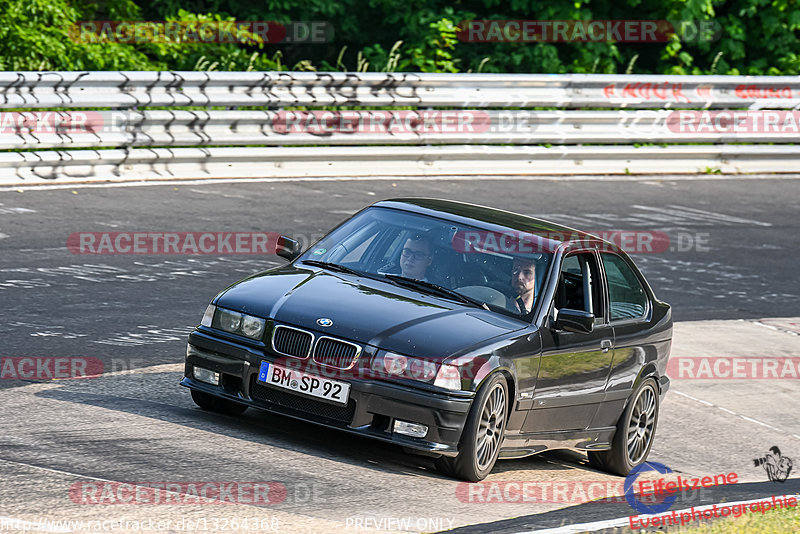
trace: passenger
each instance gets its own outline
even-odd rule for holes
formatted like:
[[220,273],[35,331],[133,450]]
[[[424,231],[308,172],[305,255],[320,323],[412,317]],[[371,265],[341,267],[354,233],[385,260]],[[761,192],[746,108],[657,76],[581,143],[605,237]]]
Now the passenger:
[[401,274],[403,277],[426,281],[429,281],[426,273],[428,268],[433,262],[433,248],[431,240],[426,235],[418,234],[407,239],[402,250],[400,261]]

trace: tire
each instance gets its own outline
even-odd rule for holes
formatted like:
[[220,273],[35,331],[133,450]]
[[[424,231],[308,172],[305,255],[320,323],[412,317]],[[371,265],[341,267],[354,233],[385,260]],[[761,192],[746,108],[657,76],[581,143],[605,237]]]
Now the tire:
[[627,476],[631,470],[645,462],[652,446],[657,426],[659,410],[659,394],[656,382],[653,378],[646,378],[639,386],[631,397],[629,402],[618,422],[611,449],[606,451],[588,451],[588,456],[590,464],[602,470],[622,476]]
[[468,481],[477,482],[484,479],[492,470],[496,462],[505,432],[509,404],[507,383],[502,374],[496,373],[481,387],[474,401],[466,422],[459,445],[459,454],[455,457],[441,457],[435,460],[436,467],[442,474]]
[[204,392],[192,389],[191,396],[196,405],[207,411],[229,415],[240,415],[246,411],[249,406],[220,398]]

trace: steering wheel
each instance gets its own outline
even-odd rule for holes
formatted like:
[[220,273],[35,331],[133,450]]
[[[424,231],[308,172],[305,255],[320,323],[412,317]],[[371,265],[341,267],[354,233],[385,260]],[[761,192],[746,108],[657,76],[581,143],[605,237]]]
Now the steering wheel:
[[489,287],[473,285],[457,288],[455,291],[494,306],[508,309],[508,300],[505,294],[495,289]]

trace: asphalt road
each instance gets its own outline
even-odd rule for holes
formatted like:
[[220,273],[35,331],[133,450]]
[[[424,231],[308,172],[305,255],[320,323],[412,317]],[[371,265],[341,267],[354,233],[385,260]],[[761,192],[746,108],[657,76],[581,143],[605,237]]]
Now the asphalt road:
[[[795,267],[800,243],[800,180],[727,180],[608,182],[477,180],[458,181],[335,181],[218,184],[0,191],[0,357],[68,356],[98,358],[107,374],[92,380],[41,382],[0,379],[0,515],[37,521],[37,517],[103,518],[124,513],[126,517],[202,518],[214,513],[275,519],[284,531],[330,531],[343,526],[350,531],[435,531],[478,524],[471,532],[516,531],[632,513],[628,504],[584,504],[580,510],[556,511],[572,502],[484,504],[460,500],[458,483],[436,475],[427,459],[405,455],[401,449],[251,410],[239,419],[201,413],[178,384],[187,335],[215,293],[244,276],[283,263],[277,256],[83,255],[68,251],[67,238],[75,232],[159,232],[276,231],[309,242],[357,210],[380,199],[413,196],[449,198],[516,211],[592,231],[623,230],[670,238],[665,251],[633,255],[659,297],[673,305],[675,321],[800,316],[800,275]],[[651,458],[683,473],[712,474],[740,469],[742,485],[723,498],[776,493],[751,460],[776,443],[799,449],[800,427],[779,414],[796,412],[796,406],[784,403],[778,415],[768,401],[755,402],[752,388],[738,400],[713,384],[694,382],[668,394]],[[285,487],[286,498],[271,507],[202,507],[91,505],[71,500],[69,489],[79,481],[274,481]],[[622,480],[588,469],[580,455],[564,452],[499,463],[488,481],[615,482]],[[787,400],[796,396],[795,382],[762,386]],[[685,495],[687,503],[715,502],[718,493]],[[779,343],[797,346],[799,337],[783,331]],[[515,523],[493,523],[522,515]],[[742,423],[741,415],[763,424]]]
[[112,370],[178,361],[187,331],[198,322],[207,303],[219,290],[247,275],[282,263],[278,256],[83,255],[70,253],[65,244],[73,232],[151,231],[156,232],[274,231],[292,235],[308,243],[360,208],[381,199],[406,196],[440,197],[476,203],[542,217],[582,229],[598,231],[662,232],[670,237],[670,251],[634,255],[659,297],[673,305],[675,321],[800,315],[800,270],[793,259],[800,247],[798,207],[800,180],[642,182],[470,181],[337,181],[67,189],[0,193],[0,270],[4,355],[21,356],[62,354],[120,359]]

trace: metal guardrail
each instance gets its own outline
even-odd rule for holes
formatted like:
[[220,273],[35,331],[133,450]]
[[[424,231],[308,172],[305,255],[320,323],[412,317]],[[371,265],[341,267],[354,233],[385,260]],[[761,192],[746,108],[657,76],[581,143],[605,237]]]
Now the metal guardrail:
[[683,145],[666,147],[598,146],[553,146],[549,148],[522,146],[477,146],[291,147],[240,147],[85,150],[65,152],[49,151],[0,153],[0,184],[33,184],[52,183],[55,177],[60,182],[89,182],[224,178],[440,176],[541,175],[637,174],[726,173],[770,173],[783,172],[800,162],[800,146]]
[[[704,125],[701,112],[682,110],[581,111],[483,110],[449,111],[369,111],[321,112],[148,110],[142,111],[54,112],[49,120],[63,125],[33,132],[22,128],[0,128],[0,149],[26,149],[106,147],[175,146],[324,145],[362,145],[517,144],[522,145],[555,144],[690,143],[796,143],[800,137],[800,113],[796,114],[797,129],[778,132],[776,127],[757,132],[738,132],[733,127],[735,113],[728,114],[721,131],[716,131],[710,117]],[[775,111],[763,115],[763,121],[772,118],[776,125],[787,113]],[[18,116],[32,124],[36,119],[33,112],[23,112]],[[76,116],[83,119],[78,127],[63,126]]]
[[[793,146],[800,138],[796,130],[764,127],[800,117],[800,77],[562,75],[263,72],[0,72],[0,149],[16,151],[0,153],[0,183],[181,178],[212,176],[337,176],[483,174],[701,173],[708,170],[735,173],[770,172],[800,172],[800,149]],[[754,128],[736,129],[737,114],[760,114]],[[641,143],[671,143],[669,147],[637,147]],[[765,143],[731,146],[725,143]],[[363,108],[390,107],[392,111]],[[334,105],[339,112],[324,111]]]
[[463,108],[515,108],[548,107],[571,108],[599,107],[614,108],[715,108],[788,109],[800,107],[800,76],[687,76],[567,74],[563,75],[509,74],[349,73],[327,72],[120,72],[0,72],[0,108],[106,107],[125,108],[156,106],[357,106],[447,106]]

